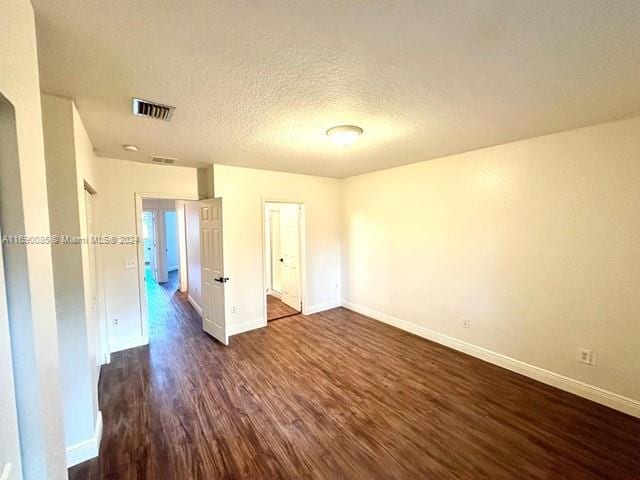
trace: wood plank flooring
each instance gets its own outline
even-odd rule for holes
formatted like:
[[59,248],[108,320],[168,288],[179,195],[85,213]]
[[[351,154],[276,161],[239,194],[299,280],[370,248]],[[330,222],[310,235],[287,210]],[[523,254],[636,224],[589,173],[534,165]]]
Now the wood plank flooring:
[[200,331],[200,320],[183,295],[169,292],[151,297],[151,345],[114,354],[111,364],[103,368],[100,384],[100,403],[105,425],[99,458],[70,469],[71,480],[118,479],[269,479],[640,479],[640,421],[340,308],[310,316],[299,315],[270,323],[268,327],[234,337],[226,348]]
[[291,307],[287,305],[279,299],[272,295],[267,295],[267,321],[270,321],[294,315],[300,313],[300,312]]

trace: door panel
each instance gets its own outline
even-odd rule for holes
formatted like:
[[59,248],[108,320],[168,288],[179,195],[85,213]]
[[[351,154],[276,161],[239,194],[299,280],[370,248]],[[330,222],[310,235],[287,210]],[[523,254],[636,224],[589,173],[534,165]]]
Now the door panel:
[[280,294],[282,290],[281,281],[281,267],[282,265],[280,261],[281,257],[280,226],[280,212],[276,210],[270,211],[270,233],[271,237],[270,241],[271,249],[271,286],[272,290]]
[[[99,324],[98,313],[98,296],[96,272],[96,251],[94,242],[89,242],[87,246],[88,260],[88,280],[89,292],[87,306],[88,325],[87,330],[91,344],[95,344],[95,351],[90,349],[92,360],[96,365],[96,376],[94,379],[96,385],[100,366],[106,358],[103,339],[106,331],[106,325]],[[89,237],[94,235],[93,195],[85,189],[86,232]]]
[[203,330],[224,344],[228,345],[228,338],[225,319],[225,284],[227,280],[224,274],[223,251],[222,206],[222,199],[216,199],[200,201],[201,274],[202,280],[203,326]]
[[300,279],[300,240],[299,219],[300,205],[281,205],[280,212],[280,234],[281,264],[281,275],[282,293],[281,298],[284,303],[297,310],[301,310]]
[[144,250],[145,272],[145,278],[149,275],[152,280],[157,281],[156,270],[156,234],[155,213],[152,211],[143,211],[143,232]]

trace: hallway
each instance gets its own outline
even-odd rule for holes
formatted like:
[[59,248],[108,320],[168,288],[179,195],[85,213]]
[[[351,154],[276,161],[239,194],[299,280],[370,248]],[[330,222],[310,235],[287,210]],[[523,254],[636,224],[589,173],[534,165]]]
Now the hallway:
[[226,348],[201,332],[200,319],[182,294],[160,285],[151,296],[151,345],[117,353],[102,372],[99,390],[105,428],[99,457],[70,469],[71,480],[120,479],[228,479],[429,478],[561,478],[571,479],[634,478],[638,471],[637,453],[640,449],[640,424],[638,420],[430,342],[341,308],[310,316],[299,315],[270,323],[268,327],[234,337]]
[[295,315],[300,313],[299,311],[287,305],[278,298],[277,299],[274,295],[268,294],[266,298],[267,298],[267,321],[271,321]]

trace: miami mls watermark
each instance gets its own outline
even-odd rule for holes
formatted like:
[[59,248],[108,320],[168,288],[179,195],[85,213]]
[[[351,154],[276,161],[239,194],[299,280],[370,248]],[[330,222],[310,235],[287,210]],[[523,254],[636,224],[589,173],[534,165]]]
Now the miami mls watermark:
[[132,235],[92,235],[84,237],[61,234],[59,235],[38,235],[16,234],[2,234],[2,245],[9,245],[84,245],[90,244],[99,245],[130,245],[138,244],[140,241],[139,237]]

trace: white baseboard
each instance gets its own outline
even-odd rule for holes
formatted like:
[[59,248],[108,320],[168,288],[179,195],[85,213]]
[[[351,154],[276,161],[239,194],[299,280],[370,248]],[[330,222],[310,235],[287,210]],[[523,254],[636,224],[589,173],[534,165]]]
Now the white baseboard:
[[303,315],[310,315],[324,311],[342,306],[342,302],[338,301],[330,301],[332,302],[327,302],[320,304],[313,305],[309,306],[305,309],[303,309]]
[[281,299],[281,293],[271,289],[268,289],[267,291],[267,295],[271,295],[277,298],[277,299]]
[[69,468],[98,456],[103,426],[102,419],[102,415],[100,411],[98,411],[93,436],[89,439],[66,448],[66,452],[67,468]]
[[383,322],[427,339],[501,367],[515,372],[541,382],[628,414],[640,418],[640,401],[623,396],[536,366],[515,359],[437,332],[421,326],[391,316],[349,301],[343,300],[342,306],[361,314]]
[[128,337],[121,339],[110,339],[110,349],[112,353],[137,347],[147,345],[149,341],[148,337],[140,336],[134,337]]
[[169,271],[167,272],[175,271],[179,269],[178,265],[174,265],[176,266],[169,266],[167,270]]
[[189,293],[188,296],[188,301],[200,316],[202,317],[203,313],[203,309],[202,308],[193,298]]
[[229,336],[235,335],[243,333],[260,328],[267,327],[267,322],[263,319],[260,319],[252,321],[244,322],[236,324],[231,324],[227,326]]

